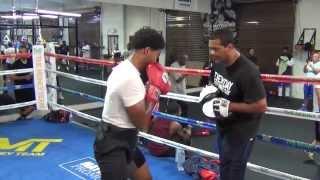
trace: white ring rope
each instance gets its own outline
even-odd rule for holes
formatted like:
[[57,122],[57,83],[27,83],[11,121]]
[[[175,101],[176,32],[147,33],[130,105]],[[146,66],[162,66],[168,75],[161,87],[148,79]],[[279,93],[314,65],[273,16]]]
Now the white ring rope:
[[[216,159],[220,158],[217,154],[189,146],[177,143],[176,142],[165,139],[145,133],[141,132],[139,132],[139,136],[153,141],[159,143],[167,145],[171,147],[177,148],[181,148],[201,155],[204,156]],[[257,165],[251,163],[247,163],[247,168],[255,172],[277,178],[285,180],[309,180],[309,179],[293,175],[279,171],[267,168]],[[63,105],[60,105],[56,103],[49,102],[50,105],[55,106],[61,109],[63,109],[72,113],[80,117],[82,117],[96,122],[100,122],[101,120],[102,119],[80,112],[72,109]]]
[[7,105],[0,106],[0,110],[6,110],[19,108],[28,106],[35,105],[36,103],[36,101],[30,101],[26,102],[20,103],[15,104]]
[[50,70],[46,70],[47,72],[54,73],[61,76],[71,79],[84,82],[88,83],[93,84],[104,86],[106,87],[106,81],[99,80],[91,78],[84,77],[82,76],[75,75],[68,73],[66,73],[58,71]]
[[278,116],[289,117],[301,119],[315,121],[320,121],[320,113],[311,112],[301,111],[289,109],[280,108],[272,107],[268,107],[267,110],[266,114],[276,115]]
[[8,70],[0,71],[0,76],[15,74],[31,73],[33,73],[34,69],[33,71],[33,68],[29,68],[25,69],[21,69],[13,70]]

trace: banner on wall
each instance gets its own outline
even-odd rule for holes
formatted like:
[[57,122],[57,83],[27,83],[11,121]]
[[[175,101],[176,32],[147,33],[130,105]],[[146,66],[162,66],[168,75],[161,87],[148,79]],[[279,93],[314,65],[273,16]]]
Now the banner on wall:
[[175,6],[174,4],[175,9],[184,10],[189,10],[193,9],[192,2],[192,0],[175,0]]

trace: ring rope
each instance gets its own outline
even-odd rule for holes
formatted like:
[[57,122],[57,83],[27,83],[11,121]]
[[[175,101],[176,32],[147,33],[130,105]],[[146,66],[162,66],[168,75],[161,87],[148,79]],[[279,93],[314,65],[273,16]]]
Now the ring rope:
[[27,102],[19,103],[8,105],[6,105],[0,106],[0,110],[6,110],[19,108],[28,106],[35,105],[36,103],[36,101],[29,101]]
[[104,86],[106,86],[106,81],[99,80],[91,78],[89,78],[81,76],[75,75],[68,73],[66,73],[58,71],[50,70],[45,70],[50,73],[54,73],[61,76],[71,79],[80,81],[88,83],[93,84]]
[[105,99],[101,98],[91,95],[84,93],[69,89],[55,86],[47,84],[47,87],[55,89],[66,92],[71,94],[78,95],[85,98],[90,100],[94,100],[102,102],[104,102],[104,100]]
[[23,85],[18,85],[8,86],[0,87],[0,91],[16,90],[27,89],[33,88],[35,86],[32,84],[27,84]]
[[[293,148],[310,152],[315,152],[320,153],[320,146],[303,142],[295,140],[288,139],[270,136],[270,135],[261,134],[256,136],[258,140],[276,145],[279,145]],[[184,117],[172,115],[160,112],[153,112],[152,116],[163,118],[172,121],[180,122],[181,123],[185,123],[192,126],[196,126],[204,128],[216,130],[216,125],[212,123],[196,120]],[[100,98],[87,94],[64,88],[60,88],[55,86],[49,85],[49,87],[55,88],[66,92],[84,97],[90,100],[94,99],[95,100],[102,102],[104,102],[104,99]]]
[[0,55],[0,63],[2,60],[6,60],[8,58],[13,58],[17,59],[22,58],[29,58],[33,55],[30,53],[11,53],[13,54]]
[[[268,107],[266,114],[276,115],[281,116],[297,118],[301,119],[305,119],[315,121],[320,121],[320,115],[319,113],[300,111],[295,110],[280,108],[272,107]],[[197,103],[199,102],[199,98],[195,96],[178,94],[174,93],[169,93],[165,95],[161,95],[161,97],[188,102],[192,102]],[[92,78],[88,78],[81,76],[75,75],[71,75],[67,73],[63,73],[59,72],[56,74],[58,74],[65,77],[84,82],[91,83],[95,81],[96,81],[94,84],[105,86],[106,86],[106,81],[96,80]],[[54,71],[48,71],[51,72],[56,72]]]
[[[272,107],[268,107],[266,113],[267,114],[282,116],[287,117],[291,117],[301,119],[305,119],[320,122],[320,113],[308,112],[295,110],[280,108]],[[80,81],[88,83],[92,83],[97,85],[106,86],[106,81],[98,80],[92,78],[82,77],[84,76],[72,75],[72,74],[55,71],[47,70],[49,72],[57,73],[57,74],[71,79]],[[161,95],[161,97],[188,102],[190,102],[199,103],[199,99],[197,96],[185,95],[174,93],[169,93],[166,95]]]
[[26,69],[22,69],[12,70],[8,70],[0,71],[0,76],[8,75],[17,74],[29,73],[33,73],[33,68],[28,68]]
[[315,121],[320,122],[320,113],[310,112],[301,111],[297,110],[288,109],[272,107],[268,107],[266,113],[267,114],[281,116],[285,117],[289,117],[301,119]]
[[[276,80],[281,81],[285,81],[288,83],[303,83],[320,84],[320,79],[318,78],[311,77],[297,76],[279,75],[267,74],[261,74],[261,79],[264,81],[271,81]],[[54,57],[58,59],[67,59],[72,60],[78,62],[89,64],[93,64],[107,66],[112,66],[116,63],[113,61],[102,59],[91,59],[80,57],[74,56],[70,56],[58,54],[49,53],[45,53],[45,56]],[[169,72],[177,72],[183,74],[195,76],[209,76],[210,74],[210,70],[195,69],[181,68],[165,67],[165,69]]]

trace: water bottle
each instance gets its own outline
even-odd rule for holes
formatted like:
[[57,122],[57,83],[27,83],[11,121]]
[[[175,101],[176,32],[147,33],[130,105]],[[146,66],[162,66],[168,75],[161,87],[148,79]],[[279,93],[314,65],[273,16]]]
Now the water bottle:
[[178,171],[184,171],[184,169],[183,165],[185,161],[185,153],[184,149],[178,148],[176,148],[175,158],[176,164],[177,162],[177,167]]
[[74,121],[73,116],[73,115],[70,111],[69,118],[69,122]]

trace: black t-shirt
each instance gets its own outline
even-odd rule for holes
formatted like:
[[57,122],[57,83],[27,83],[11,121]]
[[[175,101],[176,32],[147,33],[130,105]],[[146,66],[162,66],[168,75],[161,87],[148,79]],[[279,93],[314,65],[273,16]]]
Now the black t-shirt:
[[[220,91],[220,96],[229,100],[232,102],[239,102],[252,103],[262,99],[265,97],[265,90],[262,82],[260,78],[260,73],[256,66],[249,60],[244,56],[241,55],[232,65],[227,67],[222,64],[215,64],[211,73],[211,77],[214,76],[214,84]],[[226,118],[221,118],[216,121],[221,132],[228,134],[232,134],[231,136],[246,138],[256,137],[255,136],[258,130],[262,113],[246,113],[232,112],[230,116]]]
[[[30,59],[29,59],[25,62],[27,63],[22,62],[22,60],[16,60],[12,65],[10,68],[12,70],[18,69],[22,69],[33,68],[32,60]],[[16,80],[14,81],[15,85],[18,85],[29,84],[33,83],[33,79],[29,80]],[[16,76],[24,76],[30,74],[28,73],[25,73],[21,74],[16,74]]]
[[69,47],[65,45],[61,45],[60,48],[60,50],[59,50],[61,54],[67,55],[69,50]]
[[[292,66],[287,66],[287,68],[285,72],[284,71],[282,75],[292,75],[293,73]],[[292,55],[288,53],[284,53],[278,58],[281,58],[281,56],[287,56],[287,57],[290,61],[292,57]]]

